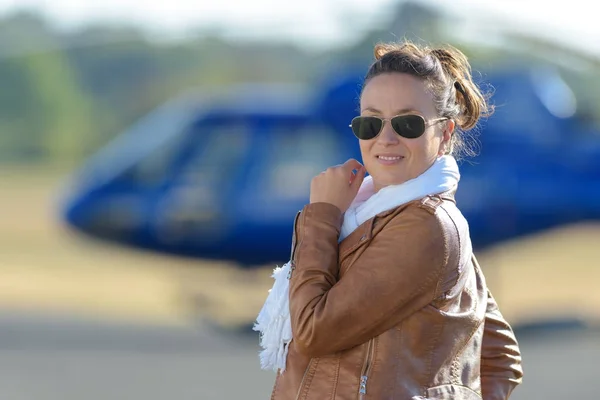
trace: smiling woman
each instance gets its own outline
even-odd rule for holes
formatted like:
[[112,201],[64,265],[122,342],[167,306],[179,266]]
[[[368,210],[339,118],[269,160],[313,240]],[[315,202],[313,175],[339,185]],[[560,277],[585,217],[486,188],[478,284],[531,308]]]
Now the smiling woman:
[[388,185],[400,184],[417,177],[433,164],[438,157],[458,151],[463,151],[467,148],[460,133],[473,127],[481,115],[488,115],[490,111],[483,96],[471,79],[469,65],[463,53],[451,48],[432,50],[428,53],[414,45],[407,43],[403,45],[380,45],[375,48],[375,55],[378,60],[371,68],[366,77],[360,101],[361,116],[353,120],[353,129],[360,142],[361,151],[366,169],[373,177],[376,191]]
[[481,116],[490,113],[485,98],[472,80],[467,58],[454,47],[439,48],[421,47],[407,42],[376,46],[374,62],[367,72],[360,99],[361,113],[350,125],[358,139],[364,165],[353,159],[318,174],[311,182],[310,201],[295,217],[290,261],[274,273],[275,283],[256,322],[261,334],[261,366],[279,370],[271,399],[402,399],[445,400],[506,399],[522,379],[521,355],[516,338],[500,312],[472,250],[468,224],[453,199],[461,176],[453,154],[464,148],[460,133],[473,128]]

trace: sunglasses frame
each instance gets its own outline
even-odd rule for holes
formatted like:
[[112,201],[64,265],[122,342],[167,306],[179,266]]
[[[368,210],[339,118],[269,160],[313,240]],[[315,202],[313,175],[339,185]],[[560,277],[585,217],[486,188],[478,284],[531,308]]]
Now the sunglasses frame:
[[[404,138],[409,139],[416,139],[422,136],[427,128],[437,123],[446,120],[451,119],[447,117],[442,117],[434,119],[428,121],[422,116],[418,114],[401,114],[388,118],[384,118],[376,116],[363,116],[357,116],[352,119],[349,126],[356,137],[360,140],[371,140],[377,138],[382,132],[386,122],[391,123],[394,118],[411,116],[409,117],[416,117],[420,118],[423,122],[425,128],[422,133],[418,136],[413,138],[408,138],[402,135],[398,132],[392,127],[395,133]],[[369,139],[362,139],[357,136],[352,128],[352,125],[354,121],[360,118],[366,118],[364,117],[376,118],[382,121],[380,130],[376,135]]]

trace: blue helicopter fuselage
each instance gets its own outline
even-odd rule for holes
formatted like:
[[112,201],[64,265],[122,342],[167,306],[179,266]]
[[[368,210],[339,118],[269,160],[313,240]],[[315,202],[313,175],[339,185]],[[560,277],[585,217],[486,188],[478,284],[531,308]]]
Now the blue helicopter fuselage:
[[[297,88],[261,86],[234,87],[229,96],[209,100],[185,96],[172,100],[144,118],[91,158],[77,174],[64,197],[62,212],[65,221],[71,226],[92,235],[139,247],[189,256],[232,261],[247,266],[286,261],[289,256],[292,222],[295,214],[307,203],[310,179],[329,166],[341,163],[350,158],[360,159],[359,145],[347,125],[357,111],[361,80],[357,74],[341,75],[324,87],[323,93],[307,94]],[[474,247],[480,248],[515,237],[567,223],[600,218],[600,136],[571,116],[556,116],[566,105],[550,104],[555,76],[541,82],[527,71],[518,71],[494,77],[496,114],[479,127],[480,156],[461,163],[461,179],[456,201],[469,222]]]

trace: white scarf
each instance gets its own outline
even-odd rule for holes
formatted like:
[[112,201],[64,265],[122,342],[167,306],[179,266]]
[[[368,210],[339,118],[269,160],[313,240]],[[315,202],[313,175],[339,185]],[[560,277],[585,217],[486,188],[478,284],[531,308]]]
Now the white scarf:
[[[408,202],[422,198],[426,196],[444,192],[456,187],[460,178],[458,166],[453,156],[447,155],[438,158],[431,167],[419,176],[402,184],[384,187],[376,193],[371,175],[365,178],[355,198],[349,208],[344,214],[344,218],[339,239],[339,243],[354,231],[357,227],[380,213],[397,207]],[[270,369],[283,372],[286,366],[287,350],[292,339],[291,324],[289,309],[289,284],[288,275],[290,271],[290,260],[281,267],[275,268],[272,275],[275,281],[259,314],[253,329],[260,332],[260,344],[263,349],[260,353],[261,368],[266,370]]]

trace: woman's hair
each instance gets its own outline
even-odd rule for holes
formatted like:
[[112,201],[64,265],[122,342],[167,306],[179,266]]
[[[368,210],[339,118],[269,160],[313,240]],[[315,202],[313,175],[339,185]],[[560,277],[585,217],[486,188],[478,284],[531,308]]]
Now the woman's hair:
[[374,49],[375,60],[369,69],[364,80],[363,87],[373,78],[379,75],[389,73],[404,73],[423,79],[433,95],[436,108],[439,116],[449,118],[455,121],[456,126],[448,153],[470,156],[476,155],[471,145],[465,141],[465,133],[475,127],[480,117],[486,117],[492,114],[494,108],[488,104],[486,97],[472,80],[471,67],[465,55],[459,50],[451,46],[443,48],[433,48],[426,46],[420,46],[407,41],[400,43],[389,43],[377,44]]

